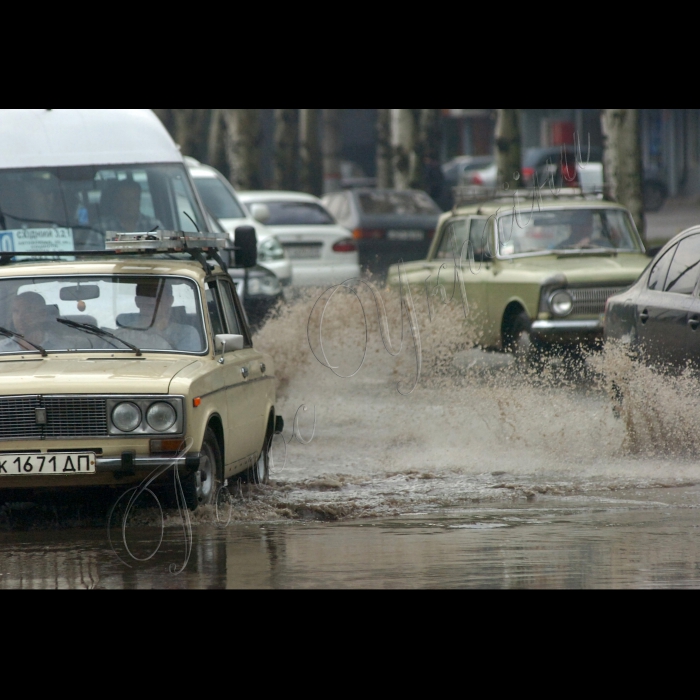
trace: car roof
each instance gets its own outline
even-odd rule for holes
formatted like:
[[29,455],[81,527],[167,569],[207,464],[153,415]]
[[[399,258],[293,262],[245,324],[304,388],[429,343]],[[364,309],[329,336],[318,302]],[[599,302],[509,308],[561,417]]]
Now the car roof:
[[320,199],[312,195],[303,192],[281,191],[275,191],[263,190],[261,191],[245,191],[237,193],[240,199],[245,203],[255,201],[259,202],[270,201],[295,201],[320,203]]
[[161,122],[152,110],[140,109],[1,109],[0,114],[0,151],[2,168],[55,167],[89,165],[109,165],[145,163],[183,163],[180,151]]

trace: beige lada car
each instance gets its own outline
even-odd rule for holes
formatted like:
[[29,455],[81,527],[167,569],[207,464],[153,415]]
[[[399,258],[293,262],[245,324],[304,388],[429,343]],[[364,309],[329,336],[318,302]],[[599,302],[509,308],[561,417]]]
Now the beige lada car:
[[212,503],[223,480],[242,474],[258,482],[268,481],[269,447],[276,427],[274,366],[271,357],[255,349],[231,276],[215,262],[201,254],[122,255],[117,250],[99,255],[85,255],[58,261],[1,258],[0,275],[0,501],[16,490],[102,486],[125,487],[139,483],[156,469],[170,465],[179,470],[188,508]]

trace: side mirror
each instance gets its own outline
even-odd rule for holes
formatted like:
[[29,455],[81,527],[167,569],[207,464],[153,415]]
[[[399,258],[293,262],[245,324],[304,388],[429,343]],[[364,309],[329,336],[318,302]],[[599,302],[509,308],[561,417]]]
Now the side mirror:
[[226,334],[217,334],[214,339],[215,343],[215,350],[222,353],[218,360],[219,364],[224,364],[224,355],[229,352],[243,349],[244,345],[244,338],[242,335]]
[[251,205],[250,210],[252,217],[264,225],[270,218],[270,213],[269,208],[264,204],[260,203],[256,203]]
[[235,254],[236,266],[246,268],[254,267],[257,262],[257,241],[255,229],[250,226],[241,226],[236,228],[234,245],[236,249]]

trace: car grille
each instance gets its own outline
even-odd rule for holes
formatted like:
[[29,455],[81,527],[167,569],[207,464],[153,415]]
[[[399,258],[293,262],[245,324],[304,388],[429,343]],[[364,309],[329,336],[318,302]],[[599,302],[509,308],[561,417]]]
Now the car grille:
[[568,290],[573,298],[573,304],[572,315],[587,315],[602,314],[605,309],[605,304],[608,298],[623,291],[626,287],[601,287],[599,288],[574,288]]
[[[106,399],[94,397],[66,396],[21,396],[17,397],[0,397],[0,440],[27,439],[51,439],[97,437],[106,437],[108,433],[106,409]],[[46,412],[46,425],[37,424],[37,408],[44,408]]]

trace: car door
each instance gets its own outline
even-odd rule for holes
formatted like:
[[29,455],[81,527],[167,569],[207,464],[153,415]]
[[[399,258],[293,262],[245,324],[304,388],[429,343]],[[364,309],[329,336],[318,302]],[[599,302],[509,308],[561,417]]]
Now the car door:
[[667,251],[654,265],[650,273],[646,289],[643,289],[637,301],[637,332],[639,342],[651,361],[673,364],[682,364],[687,357],[688,348],[689,316],[694,291],[700,271],[700,236],[691,236]]
[[215,280],[227,333],[243,335],[245,339],[245,348],[226,354],[224,363],[231,367],[233,378],[228,387],[227,401],[229,417],[229,424],[234,432],[231,439],[237,446],[237,451],[242,452],[241,458],[251,457],[256,458],[264,440],[266,423],[264,413],[266,395],[264,382],[260,381],[264,376],[263,354],[253,348],[249,331],[242,317],[242,310],[236,299],[234,286],[228,276],[222,276]]
[[695,281],[694,289],[689,298],[688,310],[685,329],[686,341],[686,358],[696,366],[700,364],[700,235],[693,235],[679,243],[679,249],[686,241],[693,240],[686,257],[686,263],[690,268],[686,274],[688,278],[686,284]]
[[437,302],[443,298],[447,299],[454,298],[458,303],[462,301],[460,288],[455,289],[455,262],[461,261],[461,277],[464,281],[469,313],[472,317],[480,312],[485,313],[487,309],[487,278],[492,275],[491,270],[488,221],[486,217],[476,216],[452,218],[444,227],[435,257],[426,268],[429,272],[428,290]]

